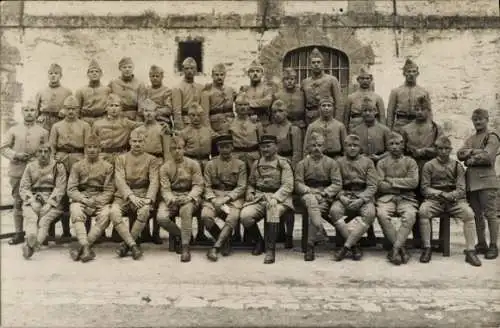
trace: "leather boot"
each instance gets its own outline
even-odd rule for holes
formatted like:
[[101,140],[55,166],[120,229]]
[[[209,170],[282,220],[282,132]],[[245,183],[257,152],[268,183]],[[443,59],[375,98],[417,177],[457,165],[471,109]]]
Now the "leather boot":
[[76,244],[78,245],[73,245],[70,249],[69,254],[70,252],[70,257],[71,257],[73,261],[79,261],[83,250],[80,244]]
[[133,245],[130,249],[132,254],[132,258],[135,260],[136,260],[140,259],[143,255],[143,253],[141,249],[138,245]]
[[223,244],[223,245],[220,250],[221,250],[221,255],[225,257],[230,255],[232,251],[231,242],[231,238],[228,238]]
[[177,254],[181,254],[182,243],[181,238],[180,236],[174,236],[174,250],[176,253]]
[[267,240],[266,245],[266,252],[264,262],[264,264],[270,264],[275,263],[275,252],[276,240],[278,229],[279,224],[277,223],[268,223],[268,229],[266,239]]
[[231,238],[232,230],[233,230],[231,226],[226,224],[227,225],[224,225],[214,246],[220,246],[217,244],[221,243],[220,247],[220,251],[222,256],[227,256],[230,254],[231,250]]
[[402,261],[401,260],[399,252],[400,250],[396,248],[393,248],[390,253],[389,257],[389,261],[395,265],[400,265]]
[[432,255],[432,249],[429,247],[425,247],[422,252],[422,253],[420,257],[420,262],[423,263],[428,263],[431,261]]
[[476,251],[471,250],[467,250],[463,252],[465,253],[465,261],[473,266],[474,266],[478,267],[482,265],[481,261],[480,261],[475,252]]
[[286,235],[285,238],[284,248],[287,249],[293,249],[293,236]]
[[496,259],[498,256],[498,249],[496,244],[490,244],[490,245],[485,254],[485,259]]
[[34,251],[33,247],[32,247],[27,244],[25,244],[22,249],[23,257],[26,259],[30,259],[34,253]]
[[363,254],[361,247],[358,245],[356,245],[352,247],[352,254],[353,260],[358,261],[362,260]]
[[111,241],[117,243],[121,242],[122,240],[121,236],[120,236],[116,230],[116,229],[113,228],[112,230]]
[[208,229],[208,230],[210,234],[213,238],[216,242],[217,241],[220,235],[221,231],[221,229],[214,223],[212,227]]
[[116,251],[116,252],[119,257],[123,257],[127,256],[129,249],[128,245],[126,243],[122,242],[119,247]]
[[251,235],[255,241],[255,245],[252,251],[252,255],[256,256],[261,255],[264,251],[264,242],[262,236],[258,227],[256,223],[250,227],[246,229]]
[[401,257],[402,262],[403,264],[407,264],[409,261],[411,257],[410,255],[404,246],[400,248],[399,253]]
[[334,253],[334,260],[337,261],[341,261],[350,253],[350,249],[345,247],[346,246],[342,246],[338,251]]
[[82,252],[80,258],[80,260],[84,263],[88,262],[94,259],[90,250],[90,248],[88,245],[82,247]]
[[205,232],[205,226],[203,221],[201,218],[197,218],[198,230],[195,240],[198,243],[205,243],[209,242],[209,239],[206,237]]
[[23,243],[25,240],[23,233],[16,233],[11,239],[8,243],[10,245],[17,245]]
[[218,249],[214,247],[211,247],[208,251],[206,256],[210,261],[215,262],[218,260],[218,255],[217,257],[218,251]]
[[304,261],[313,261],[315,260],[315,256],[314,245],[308,244],[306,248],[306,251],[304,255]]
[[189,245],[182,245],[181,260],[181,262],[190,262],[191,258],[190,249],[189,250]]
[[152,242],[158,245],[163,244],[163,240],[160,237],[160,228],[155,218],[153,221],[153,223]]
[[476,254],[486,254],[486,253],[488,249],[488,245],[486,243],[482,244],[479,244],[479,243],[475,245],[475,248]]

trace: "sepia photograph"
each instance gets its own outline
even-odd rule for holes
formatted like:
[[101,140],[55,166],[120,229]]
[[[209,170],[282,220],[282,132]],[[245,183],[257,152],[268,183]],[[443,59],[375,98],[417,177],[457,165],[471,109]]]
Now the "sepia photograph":
[[500,220],[500,0],[243,0],[25,1],[3,0],[0,5],[0,327],[357,327],[404,328],[419,327],[500,328],[500,268],[497,249]]

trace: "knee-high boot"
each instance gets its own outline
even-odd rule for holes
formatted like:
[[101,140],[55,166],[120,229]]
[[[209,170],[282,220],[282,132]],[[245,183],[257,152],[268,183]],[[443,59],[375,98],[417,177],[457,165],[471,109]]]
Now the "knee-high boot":
[[265,237],[266,241],[266,252],[264,262],[266,264],[271,264],[275,262],[275,252],[276,240],[277,232],[279,224],[277,223],[267,223],[268,225],[267,233]]

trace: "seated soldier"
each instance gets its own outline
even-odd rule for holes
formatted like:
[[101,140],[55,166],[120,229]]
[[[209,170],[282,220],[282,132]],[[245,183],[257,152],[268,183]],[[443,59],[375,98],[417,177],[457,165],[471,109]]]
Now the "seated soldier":
[[[386,238],[389,240],[393,247],[388,257],[390,262],[396,265],[408,262],[410,257],[405,248],[405,243],[415,223],[418,210],[418,203],[415,196],[414,189],[418,187],[419,179],[419,173],[418,166],[415,160],[410,157],[403,155],[404,142],[402,136],[397,133],[392,133],[389,137],[388,143],[389,155],[381,160],[377,164],[377,170],[380,178],[378,186],[377,213],[378,220]],[[401,223],[397,232],[390,219],[396,215],[401,215]]]
[[28,163],[25,169],[20,182],[19,193],[23,202],[22,211],[25,223],[27,239],[26,243],[23,247],[23,255],[25,259],[29,259],[33,255],[35,248],[42,244],[47,237],[50,224],[56,220],[63,212],[62,199],[65,194],[67,179],[66,171],[63,164],[55,161],[52,157],[51,149],[48,143],[40,145],[37,151],[37,160]]
[[[92,246],[108,226],[110,221],[109,217],[110,205],[115,188],[114,183],[114,173],[113,166],[103,159],[99,158],[100,148],[100,141],[98,137],[94,135],[89,135],[85,141],[85,158],[74,164],[71,170],[68,181],[67,193],[70,201],[70,218],[79,243],[78,247],[70,249],[70,256],[75,261],[87,262],[95,258],[95,254],[91,248]],[[92,226],[88,234],[86,230],[85,223],[92,216],[96,216],[96,222]],[[117,230],[123,229],[127,230],[124,225],[117,225]],[[125,240],[126,234],[122,234]]]
[[315,239],[318,232],[323,230],[322,218],[326,216],[335,197],[342,188],[342,184],[340,172],[337,163],[332,159],[323,154],[324,140],[323,136],[315,133],[311,136],[311,140],[309,148],[310,154],[297,164],[295,172],[295,191],[300,196],[308,214],[309,222],[307,250],[304,256],[304,261],[313,261],[315,257],[314,252]]
[[[218,250],[222,250],[222,255],[226,256],[229,255],[230,237],[233,230],[239,228],[239,222],[240,210],[243,205],[247,182],[247,171],[245,163],[232,155],[233,145],[233,140],[231,135],[222,135],[215,138],[215,142],[218,148],[219,156],[209,161],[204,170],[205,189],[204,198],[205,200],[202,207],[201,216],[210,233],[216,241],[212,248],[208,251],[207,256],[210,261],[217,261]],[[221,231],[215,221],[216,216],[225,220],[225,224]]]
[[[176,246],[176,250],[179,254],[179,244],[181,244],[181,262],[189,262],[191,258],[189,247],[192,234],[192,220],[194,211],[199,207],[203,191],[204,183],[199,162],[184,156],[185,141],[179,136],[175,136],[171,138],[170,152],[172,157],[161,166],[160,171],[160,189],[162,200],[159,205],[157,216],[157,220],[160,226],[165,229],[174,236]],[[173,220],[178,214],[181,219],[181,228],[179,228]]]
[[160,163],[158,159],[144,151],[145,135],[138,131],[133,131],[130,135],[130,141],[131,151],[117,157],[115,163],[115,183],[117,190],[110,214],[112,222],[121,222],[121,217],[124,215],[136,214],[136,219],[133,224],[130,233],[131,238],[127,237],[117,250],[117,254],[121,257],[125,257],[130,249],[133,259],[136,260],[142,257],[142,251],[136,243],[149,218],[159,190],[158,169]]
[[[378,176],[373,161],[366,157],[361,155],[360,138],[356,135],[348,135],[345,140],[345,156],[337,160],[341,173],[343,188],[337,195],[337,199],[331,207],[330,214],[337,232],[341,234],[346,240],[344,244],[339,251],[335,253],[334,258],[337,261],[342,261],[352,250],[352,258],[357,261],[361,259],[363,255],[361,249],[357,244],[360,239],[368,230],[375,218],[376,212],[374,204],[374,197],[377,190]],[[357,215],[348,225],[345,221],[345,218],[351,215]],[[349,226],[353,226],[352,232],[348,230]]]
[[422,171],[421,184],[421,190],[424,197],[424,201],[421,205],[419,211],[421,235],[422,235],[423,251],[420,258],[420,262],[425,263],[430,262],[432,254],[431,245],[431,219],[445,213],[462,220],[465,240],[466,242],[465,261],[474,266],[481,266],[481,262],[475,252],[475,228],[474,213],[467,203],[466,198],[465,171],[461,164],[457,161],[450,158],[450,154],[452,150],[451,143],[448,137],[442,136],[436,139],[437,157],[424,164]]
[[294,187],[293,172],[291,166],[287,160],[277,155],[277,138],[272,135],[262,135],[260,142],[260,149],[262,157],[253,164],[251,169],[248,183],[246,199],[247,201],[242,209],[240,214],[241,222],[256,241],[252,254],[257,255],[262,254],[264,247],[263,240],[256,222],[266,217],[268,228],[266,234],[266,255],[264,261],[265,264],[270,264],[275,262],[275,246],[277,229],[281,216],[288,210],[293,210],[292,198],[292,194]]

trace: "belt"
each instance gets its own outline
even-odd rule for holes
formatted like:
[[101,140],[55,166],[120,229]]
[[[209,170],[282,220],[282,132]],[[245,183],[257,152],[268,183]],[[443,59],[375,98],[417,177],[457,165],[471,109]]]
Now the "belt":
[[191,187],[177,188],[172,188],[172,191],[177,192],[187,192],[191,191],[192,187],[190,186]]
[[257,187],[256,190],[263,192],[275,192],[280,188],[261,187]]
[[84,148],[82,147],[64,146],[59,146],[61,147],[56,147],[56,151],[58,152],[73,153],[84,153]]
[[305,182],[306,185],[310,187],[316,188],[321,187],[326,187],[330,185],[332,183],[329,181],[324,180],[322,181],[320,180],[306,179]]
[[77,187],[80,192],[83,191],[97,191],[102,192],[104,190],[103,186],[93,186],[85,185],[81,185]]
[[114,147],[102,148],[102,152],[107,153],[119,153],[124,152],[128,150],[128,147],[126,146],[122,146],[118,147]]
[[338,151],[328,152],[327,151],[323,153],[325,155],[331,158],[342,156],[342,151]]
[[343,185],[343,189],[347,191],[360,191],[365,189],[366,188],[366,184],[364,183],[354,183],[350,184],[347,184]]
[[278,155],[284,157],[291,157],[293,155],[293,151],[291,150],[286,151],[278,152]]
[[149,154],[154,156],[158,158],[163,158],[163,153],[159,152],[161,153],[155,152],[150,152]]
[[350,116],[350,118],[361,118],[362,116],[361,114],[357,113],[351,113]]
[[34,187],[30,190],[33,192],[51,192],[55,189],[52,187]]
[[130,189],[139,189],[148,188],[149,186],[149,182],[141,182],[143,183],[132,184],[128,184]]
[[412,120],[416,118],[415,114],[405,113],[396,113],[396,118],[403,118],[407,119]]
[[255,146],[243,147],[234,147],[234,151],[241,152],[252,152],[260,150],[258,145],[253,145]]
[[445,192],[452,192],[456,190],[456,186],[449,186],[435,187],[433,186],[432,188]]
[[106,112],[100,112],[90,111],[88,112],[81,112],[80,115],[81,118],[95,118],[104,117],[106,114]]
[[192,159],[197,160],[209,160],[210,158],[210,154],[202,155],[192,155],[186,154],[185,156]]
[[212,188],[213,190],[222,191],[232,191],[236,186],[237,185],[232,186],[226,185],[213,185]]
[[234,114],[232,108],[225,108],[221,110],[217,110],[211,109],[209,110],[209,114],[210,116],[220,114]]

